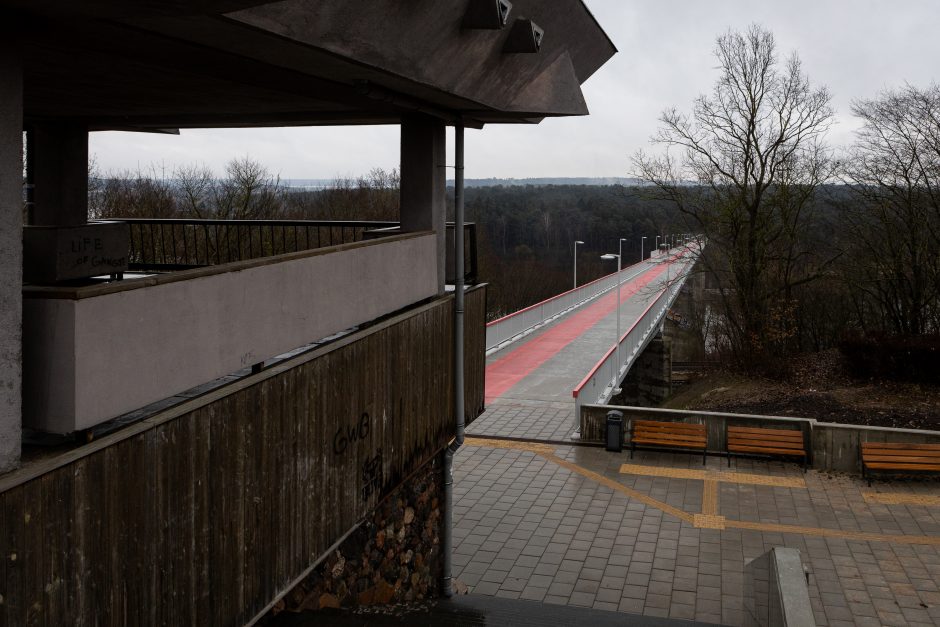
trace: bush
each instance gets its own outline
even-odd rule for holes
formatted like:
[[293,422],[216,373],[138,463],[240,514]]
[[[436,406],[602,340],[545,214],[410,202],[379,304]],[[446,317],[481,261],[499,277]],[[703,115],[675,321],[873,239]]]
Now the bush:
[[920,335],[916,336],[857,336],[844,339],[840,344],[840,350],[845,358],[846,368],[851,375],[860,379],[875,379],[901,381],[936,385],[940,384],[940,335]]

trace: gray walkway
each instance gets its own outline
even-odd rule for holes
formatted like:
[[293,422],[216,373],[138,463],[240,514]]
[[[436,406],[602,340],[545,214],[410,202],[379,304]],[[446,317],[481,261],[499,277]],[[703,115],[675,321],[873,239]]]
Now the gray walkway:
[[470,593],[733,625],[743,624],[743,564],[775,546],[797,547],[810,570],[810,593],[816,620],[822,625],[940,625],[940,482],[877,483],[871,490],[859,479],[810,472],[804,475],[796,464],[742,460],[730,471],[722,458],[709,458],[706,471],[695,455],[638,452],[635,460],[597,448],[471,439],[456,457],[454,575],[470,586]]

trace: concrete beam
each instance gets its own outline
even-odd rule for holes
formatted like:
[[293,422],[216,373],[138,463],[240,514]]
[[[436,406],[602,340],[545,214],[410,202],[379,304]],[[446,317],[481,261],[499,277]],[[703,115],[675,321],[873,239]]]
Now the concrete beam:
[[446,135],[444,122],[427,116],[415,115],[404,119],[401,124],[400,211],[402,231],[413,232],[433,230],[437,236],[438,293],[444,292],[445,272],[446,199]]
[[28,156],[34,185],[34,204],[31,219],[32,224],[46,226],[80,226],[88,221],[88,136],[87,125],[75,123],[42,123],[32,125],[29,130],[32,136],[30,145],[35,154]]
[[7,33],[0,32],[0,141],[0,473],[18,465],[21,448],[21,385],[22,365],[21,361],[22,289],[22,239],[23,207],[22,197],[23,101],[23,65],[18,41]]

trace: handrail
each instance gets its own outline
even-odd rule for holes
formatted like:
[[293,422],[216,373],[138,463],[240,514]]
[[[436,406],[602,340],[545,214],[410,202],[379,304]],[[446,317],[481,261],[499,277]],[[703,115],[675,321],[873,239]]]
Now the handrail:
[[[269,257],[399,235],[400,223],[393,221],[322,220],[269,220],[181,218],[118,218],[112,219],[129,224],[129,269],[150,272],[178,271]],[[477,283],[477,256],[475,223],[465,223],[468,238],[464,253],[466,260],[465,280],[468,285]],[[453,229],[453,223],[447,223],[447,230]],[[448,257],[452,256],[453,250],[448,250]]]
[[[491,326],[496,325],[525,312],[529,311],[533,309],[577,291],[586,288],[611,277],[615,272],[614,272],[577,287],[555,295],[529,306],[506,315],[496,320],[487,323],[486,326]],[[620,269],[622,272],[626,271],[642,264],[642,261]]]
[[[645,349],[654,336],[653,330],[659,326],[683,285],[690,269],[694,263],[694,257],[692,262],[686,262],[672,283],[660,291],[631,326],[602,357],[575,388],[572,392],[575,402],[575,417],[576,429],[580,424],[581,407],[585,396],[590,396],[589,403],[606,403],[613,395],[635,360]],[[686,256],[684,252],[667,261],[669,263]],[[619,363],[616,357],[618,345],[621,349]]]
[[[489,354],[525,336],[549,322],[617,287],[618,273],[614,272],[591,282],[567,291],[488,323],[486,329],[486,349]],[[621,283],[630,280],[647,269],[642,261],[620,270],[619,279]]]
[[[611,346],[608,350],[575,388],[572,393],[573,397],[577,398],[587,383],[597,372],[604,364],[607,359],[616,351],[617,344]],[[627,331],[620,336],[619,341],[621,345],[628,335],[632,332],[648,313],[659,301],[665,293],[664,288],[649,305],[644,310]]]

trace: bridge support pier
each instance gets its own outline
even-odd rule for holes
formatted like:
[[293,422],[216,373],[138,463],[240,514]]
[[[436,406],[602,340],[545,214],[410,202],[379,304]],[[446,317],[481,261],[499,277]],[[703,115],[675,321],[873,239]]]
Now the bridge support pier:
[[649,344],[639,357],[622,383],[620,394],[611,399],[609,404],[640,407],[657,407],[672,394],[672,342],[660,332]]

